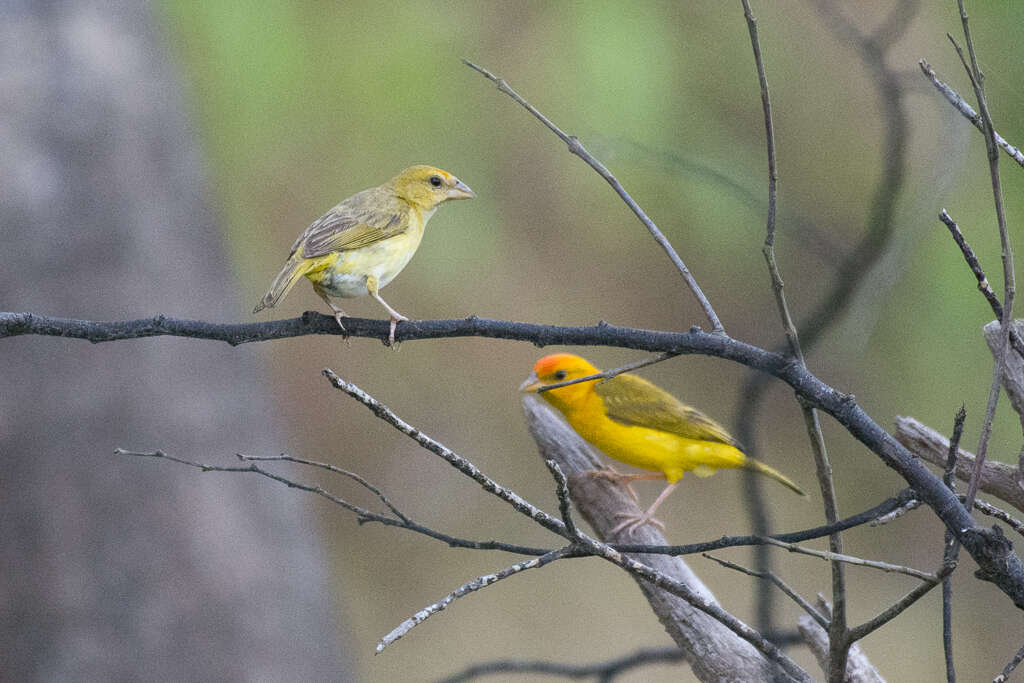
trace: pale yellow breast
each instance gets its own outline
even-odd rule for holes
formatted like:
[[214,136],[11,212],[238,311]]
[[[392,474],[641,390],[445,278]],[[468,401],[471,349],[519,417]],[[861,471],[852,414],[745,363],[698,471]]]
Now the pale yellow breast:
[[340,252],[336,261],[320,275],[319,284],[330,296],[348,298],[368,295],[367,280],[371,275],[377,278],[379,288],[386,286],[402,271],[409,262],[420,244],[424,231],[425,218],[421,215],[414,217],[408,230],[401,234],[358,249]]

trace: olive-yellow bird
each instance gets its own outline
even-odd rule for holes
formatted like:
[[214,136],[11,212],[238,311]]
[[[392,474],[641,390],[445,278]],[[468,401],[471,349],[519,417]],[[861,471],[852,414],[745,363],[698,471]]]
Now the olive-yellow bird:
[[393,344],[396,322],[409,320],[390,306],[380,296],[379,289],[391,282],[407,264],[419,246],[427,223],[442,202],[475,197],[468,186],[450,173],[432,166],[416,165],[406,169],[384,184],[360,192],[342,201],[308,227],[293,244],[287,261],[266,294],[254,308],[254,313],[277,304],[303,275],[311,281],[315,291],[333,311],[339,326],[345,331],[341,318],[346,315],[329,297],[346,298],[371,295],[388,311],[391,321],[389,339]]
[[[719,424],[652,383],[635,375],[621,374],[609,379],[585,381],[546,391],[539,394],[562,413],[571,427],[584,439],[613,459],[657,474],[625,474],[602,472],[600,476],[624,482],[641,479],[665,479],[669,484],[643,514],[627,516],[611,533],[636,528],[648,523],[660,524],[653,516],[657,508],[677,486],[686,471],[693,471],[697,476],[706,477],[723,468],[739,468],[759,473],[777,481],[801,495],[806,495],[794,482],[776,470],[745,455],[741,447]],[[534,392],[545,386],[596,374],[601,371],[581,357],[570,354],[553,354],[540,359],[520,390]]]

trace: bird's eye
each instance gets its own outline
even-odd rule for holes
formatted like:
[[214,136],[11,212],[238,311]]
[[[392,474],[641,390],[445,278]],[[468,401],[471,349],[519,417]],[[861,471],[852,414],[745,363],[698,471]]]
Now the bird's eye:
[[441,186],[443,182],[440,176],[434,175],[429,178],[428,183],[429,181],[430,185],[436,188]]
[[559,381],[565,380],[567,374],[565,370],[559,370],[554,373],[554,378]]

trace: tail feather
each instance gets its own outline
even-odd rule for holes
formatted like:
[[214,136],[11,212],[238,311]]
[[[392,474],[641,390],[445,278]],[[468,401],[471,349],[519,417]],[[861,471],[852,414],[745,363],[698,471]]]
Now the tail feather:
[[797,484],[777,470],[758,461],[748,458],[742,467],[742,469],[759,473],[764,475],[780,483],[803,497],[807,495]]
[[309,259],[297,258],[292,257],[284,266],[274,280],[269,290],[262,298],[253,309],[254,314],[266,308],[275,306],[290,290],[300,278],[308,272],[311,264]]

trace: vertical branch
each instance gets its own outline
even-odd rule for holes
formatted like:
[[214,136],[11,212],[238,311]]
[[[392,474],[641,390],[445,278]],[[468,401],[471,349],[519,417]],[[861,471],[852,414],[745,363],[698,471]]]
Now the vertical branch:
[[[785,331],[790,354],[801,367],[805,364],[798,333],[789,311],[782,278],[775,258],[774,247],[777,188],[777,171],[773,120],[769,89],[760,48],[756,20],[752,14],[748,0],[741,0],[747,22],[759,80],[766,133],[769,183],[769,204],[763,253],[771,279],[777,306]],[[849,644],[846,617],[845,568],[841,562],[833,560],[831,564],[832,574],[833,616],[829,625],[830,652],[828,677],[834,683],[842,683],[845,675]],[[824,503],[827,524],[835,524],[839,518],[831,467],[816,410],[798,397],[814,454],[819,483]],[[843,553],[841,533],[835,532],[829,536],[830,551],[837,555]]]
[[993,378],[978,448],[974,472],[968,485],[965,502],[966,509],[971,511],[978,489],[981,471],[985,460],[1006,361],[1012,317],[1012,310],[1015,291],[1015,280],[1012,249],[1009,240],[1004,209],[999,171],[999,155],[994,128],[984,89],[984,75],[980,69],[970,31],[968,17],[963,0],[957,0],[967,48],[970,59],[969,73],[978,103],[983,126],[993,195],[1000,239],[1004,279],[1004,297],[1001,323],[1001,339],[993,373]]
[[[828,292],[813,311],[796,326],[800,333],[800,347],[811,349],[840,317],[850,304],[859,287],[888,245],[893,232],[896,204],[903,187],[908,123],[903,104],[900,75],[886,64],[885,57],[889,48],[902,36],[918,9],[918,0],[906,0],[896,5],[880,29],[874,35],[866,35],[844,19],[834,5],[820,0],[816,6],[835,33],[856,47],[867,70],[872,74],[884,113],[885,129],[883,172],[877,183],[866,224],[866,232],[856,246],[842,260]],[[735,434],[753,456],[757,458],[757,440],[754,428],[756,415],[769,385],[768,379],[759,373],[749,373],[739,393],[736,412],[738,417]],[[747,475],[744,479],[745,495],[752,512],[754,529],[763,523],[757,513],[764,508],[761,479]]]
[[[947,683],[955,683],[956,678],[953,655],[952,632],[952,594],[951,575],[946,575],[942,581],[942,609],[943,643],[945,664],[947,677]],[[954,427],[951,437],[949,451],[943,477],[944,483],[951,491],[955,491],[955,471],[960,441],[966,416],[965,409],[962,405],[955,418]],[[944,534],[944,541],[943,564],[944,568],[951,568],[956,565],[959,548],[959,544],[955,543],[951,533],[947,528]]]

